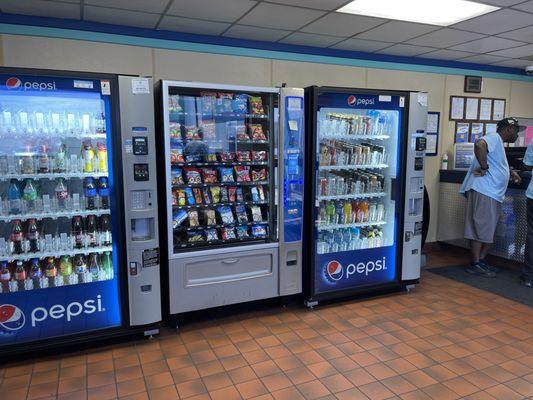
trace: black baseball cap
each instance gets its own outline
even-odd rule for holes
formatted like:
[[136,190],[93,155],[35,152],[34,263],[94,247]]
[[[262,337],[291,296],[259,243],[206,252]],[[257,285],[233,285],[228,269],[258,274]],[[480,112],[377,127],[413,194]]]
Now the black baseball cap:
[[523,131],[526,127],[519,124],[519,122],[516,118],[512,117],[508,117],[501,120],[497,123],[497,129],[500,130],[506,127],[511,126],[518,127],[518,132]]

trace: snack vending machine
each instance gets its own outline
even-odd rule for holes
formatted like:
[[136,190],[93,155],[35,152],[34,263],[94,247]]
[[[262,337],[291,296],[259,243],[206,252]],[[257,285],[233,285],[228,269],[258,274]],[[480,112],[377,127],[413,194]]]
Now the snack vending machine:
[[161,319],[160,305],[157,224],[157,190],[155,174],[153,98],[151,92],[151,79],[110,75],[15,69],[0,69],[0,286],[0,357],[38,349],[76,344],[136,332],[155,333],[151,326]]
[[[304,106],[303,89],[267,88],[170,81],[162,81],[159,86],[162,116],[160,131],[161,156],[161,191],[165,193],[166,203],[161,206],[161,220],[166,222],[166,260],[163,304],[173,323],[177,324],[177,316],[185,312],[225,305],[292,294],[301,292],[302,238]],[[279,122],[275,121],[274,107],[279,107]],[[279,123],[279,137],[275,141],[276,123]]]
[[420,267],[424,180],[425,133],[427,121],[427,93],[320,87],[310,87],[306,89],[307,129],[310,135],[306,145],[306,182],[307,186],[304,231],[304,292],[307,306],[314,306],[320,301],[368,291],[397,286],[411,287],[420,278]]

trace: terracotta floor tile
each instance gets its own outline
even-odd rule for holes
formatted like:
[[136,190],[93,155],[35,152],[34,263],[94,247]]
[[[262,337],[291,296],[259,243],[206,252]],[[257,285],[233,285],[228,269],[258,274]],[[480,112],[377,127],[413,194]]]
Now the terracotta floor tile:
[[383,400],[391,397],[395,394],[389,390],[386,386],[379,382],[373,382],[358,387],[366,396],[373,400]]
[[288,371],[293,369],[302,367],[303,363],[294,355],[291,355],[287,357],[278,358],[273,360],[279,368],[283,371]]
[[296,385],[314,380],[316,379],[316,378],[312,372],[308,369],[306,367],[302,367],[287,371],[285,373],[294,385]]
[[158,361],[154,361],[146,363],[142,363],[141,365],[143,373],[146,377],[157,374],[158,374],[170,371],[166,361],[166,360],[156,360]]
[[404,358],[404,359],[420,369],[429,367],[436,364],[436,362],[432,359],[420,353],[415,353]]
[[481,370],[489,367],[493,365],[487,360],[477,355],[471,355],[473,356],[465,357],[463,360],[473,367],[478,370]]
[[85,389],[86,385],[87,385],[87,381],[86,377],[78,377],[76,378],[72,378],[60,379],[58,387],[58,394],[62,394],[79,391],[81,389]]
[[90,388],[94,388],[96,387],[109,385],[115,383],[115,378],[114,373],[106,372],[102,373],[92,375],[88,375],[87,383],[87,387]]
[[476,386],[480,389],[484,390],[489,387],[494,386],[498,384],[498,382],[488,375],[481,371],[475,371],[465,375],[462,377]]
[[479,391],[478,387],[462,377],[459,376],[449,380],[442,383],[462,397],[475,393]]
[[377,363],[379,364],[375,364],[365,367],[365,370],[369,372],[372,375],[378,380],[380,380],[388,378],[397,375],[397,372],[387,366],[386,363]]
[[397,373],[400,374],[408,373],[417,370],[417,367],[412,364],[406,360],[402,358],[396,358],[398,359],[391,360],[386,363],[387,366],[392,369]]
[[52,396],[56,396],[57,392],[57,388],[58,386],[57,382],[48,382],[44,383],[35,385],[31,385],[28,390],[27,399],[30,400],[48,397]]
[[345,377],[341,374],[337,374],[322,378],[320,380],[326,387],[330,392],[335,394],[341,392],[345,391],[354,387],[354,385]]
[[376,380],[371,374],[364,369],[363,368],[360,368],[344,373],[344,376],[353,384],[358,387],[370,383],[375,382]]
[[160,360],[164,358],[164,353],[160,350],[155,350],[153,351],[149,351],[141,353],[139,355],[140,360],[143,364],[151,362]]
[[355,387],[348,390],[338,393],[334,394],[338,400],[367,400],[368,398],[366,395],[357,388],[356,389]]
[[269,392],[271,393],[275,391],[289,387],[293,385],[289,378],[283,373],[279,373],[277,374],[271,375],[261,378],[261,380]]
[[199,364],[196,366],[199,374],[201,377],[205,377],[211,375],[218,374],[216,373],[224,372],[224,369],[222,365],[219,360],[215,360],[213,361],[208,362],[201,364]]
[[234,384],[236,384],[244,382],[258,378],[254,371],[250,366],[246,366],[246,367],[237,368],[230,371],[228,371],[228,376],[229,375]]
[[304,398],[309,400],[318,399],[327,396],[331,392],[318,380],[314,380],[309,382],[308,382],[297,385],[297,388],[304,397]]
[[210,396],[212,400],[241,400],[242,398],[239,392],[235,387],[232,386],[227,388],[217,390],[209,393]]
[[157,374],[146,377],[145,378],[146,383],[148,390],[152,390],[152,389],[166,386],[174,384],[174,382],[172,376],[169,371]]
[[350,358],[362,367],[366,367],[380,362],[378,359],[368,352],[364,351],[365,352],[360,352],[350,355]]
[[147,391],[145,383],[144,378],[138,378],[128,381],[123,382],[117,384],[117,388],[118,396],[122,397]]
[[484,390],[489,394],[498,399],[507,400],[516,400],[523,399],[524,397],[507,386],[502,384],[494,386]]
[[423,369],[422,371],[429,375],[439,382],[442,382],[453,378],[457,376],[457,374],[444,367],[443,365],[436,365]]
[[296,354],[296,356],[302,363],[306,365],[315,364],[319,362],[325,361],[325,360],[317,351],[313,350],[309,351],[308,351]]
[[233,382],[227,372],[223,372],[208,376],[202,379],[208,391],[214,391],[228,386],[232,386]]
[[397,395],[399,395],[413,391],[417,389],[417,387],[404,378],[400,376],[394,376],[379,381],[386,386],[390,390]]
[[83,389],[84,390],[78,390],[74,392],[64,393],[62,394],[58,394],[57,399],[58,400],[87,400],[87,390]]
[[5,378],[9,378],[24,375],[31,374],[33,370],[33,365],[31,364],[27,364],[23,365],[11,367],[6,368],[4,375]]
[[28,389],[29,388],[25,387],[24,388],[2,389],[2,400],[17,400],[26,399],[27,393],[28,393]]
[[137,365],[134,366],[118,369],[115,372],[115,378],[117,383],[143,377],[143,375],[141,367]]
[[332,375],[333,375],[339,372],[327,361],[323,361],[315,364],[308,365],[307,367],[317,378],[321,378]]
[[415,386],[418,388],[422,388],[430,386],[438,382],[438,381],[423,371],[422,370],[418,370],[402,375],[402,376]]
[[429,395],[432,399],[439,400],[454,400],[460,398],[460,396],[452,390],[442,384],[439,383],[426,387],[423,389],[425,393]]
[[481,392],[478,392],[468,396],[466,396],[461,400],[495,400],[497,399],[484,391],[479,391]]
[[117,394],[116,385],[112,384],[113,385],[106,385],[88,389],[88,397],[87,395],[88,400],[111,400],[116,398]]
[[60,378],[71,378],[85,376],[87,375],[87,365],[85,364],[82,364],[78,365],[61,368],[60,371]]
[[305,399],[299,391],[294,387],[290,387],[288,388],[283,389],[273,392],[272,394],[275,400],[305,400]]
[[59,369],[59,360],[51,360],[36,362],[33,367],[33,372],[44,372],[56,369]]
[[254,364],[270,360],[270,358],[264,350],[260,349],[254,351],[246,352],[242,353],[243,356],[249,364]]
[[417,390],[400,395],[401,400],[432,400],[432,398],[426,393],[422,390],[421,389],[417,389]]
[[190,381],[184,382],[176,385],[178,393],[181,398],[186,398],[197,395],[202,394],[207,392],[207,389],[201,379],[196,379]]
[[269,392],[268,391],[261,381],[261,380],[257,379],[252,380],[235,385],[240,394],[243,399],[249,399],[263,395]]
[[514,360],[510,360],[501,364],[500,365],[500,366],[516,376],[522,376],[526,375],[532,371],[533,367],[529,367],[521,363]]
[[200,378],[200,376],[195,366],[188,366],[190,367],[186,367],[172,370],[171,373],[176,384],[181,383],[186,381]]
[[251,365],[251,366],[255,373],[258,377],[262,377],[275,374],[281,372],[282,372],[278,367],[272,360],[267,360],[269,361],[265,361]]
[[129,355],[124,357],[116,358],[114,360],[114,366],[117,370],[118,369],[135,366],[140,364],[140,362],[139,357],[135,354],[131,354]]
[[31,376],[30,374],[25,374],[27,375],[20,375],[12,377],[4,378],[4,379],[1,384],[0,388],[3,390],[11,389],[24,388],[30,386]]
[[516,376],[510,372],[499,366],[495,365],[490,367],[489,367],[482,370],[484,373],[488,375],[495,380],[500,383],[506,382],[508,381],[516,378]]
[[515,379],[505,383],[506,387],[507,386],[516,392],[524,396],[529,398],[533,397],[533,384],[526,380],[521,378],[516,378],[518,379]]
[[150,390],[149,395],[149,399],[152,400],[179,400],[179,396],[178,394],[175,386],[167,386],[165,387],[158,388],[156,389]]

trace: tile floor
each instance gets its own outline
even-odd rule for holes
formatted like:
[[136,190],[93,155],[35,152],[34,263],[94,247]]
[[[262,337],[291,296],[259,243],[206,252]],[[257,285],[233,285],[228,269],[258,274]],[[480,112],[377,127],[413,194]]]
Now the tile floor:
[[[322,306],[312,311],[296,306],[251,312],[230,318],[186,325],[179,336],[167,328],[157,340],[139,342],[0,367],[0,400],[42,399],[147,399],[234,400],[238,399],[277,400],[320,399],[324,400],[385,399],[533,399],[533,310],[529,307],[424,271],[421,283],[414,292]],[[446,250],[429,255],[430,266],[460,263],[465,253]]]

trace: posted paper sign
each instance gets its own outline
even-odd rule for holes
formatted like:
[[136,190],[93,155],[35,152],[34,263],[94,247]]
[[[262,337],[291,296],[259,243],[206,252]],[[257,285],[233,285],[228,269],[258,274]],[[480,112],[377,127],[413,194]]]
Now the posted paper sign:
[[135,94],[150,94],[150,89],[149,80],[146,78],[133,78],[132,81],[132,93]]

